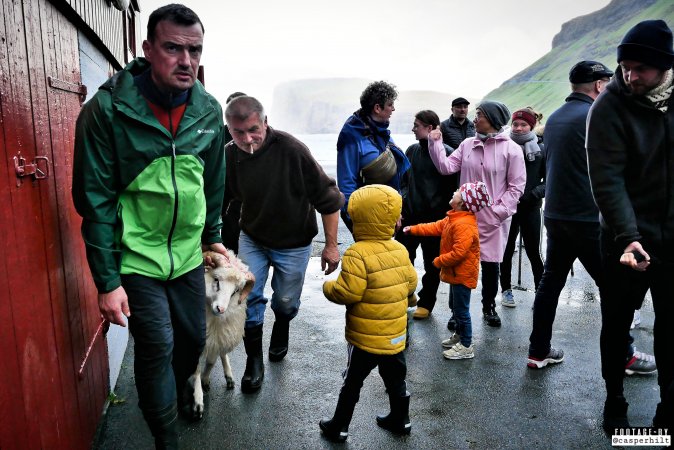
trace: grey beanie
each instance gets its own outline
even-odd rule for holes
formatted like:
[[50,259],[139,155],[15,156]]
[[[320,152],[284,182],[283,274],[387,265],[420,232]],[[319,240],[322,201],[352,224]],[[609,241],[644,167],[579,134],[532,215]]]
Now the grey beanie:
[[481,103],[480,103],[476,109],[481,110],[487,119],[495,129],[500,131],[502,127],[509,122],[511,113],[506,106],[502,103],[494,101],[486,101]]
[[630,60],[640,62],[660,70],[667,70],[673,67],[674,61],[673,36],[671,30],[663,20],[646,20],[637,24],[627,32],[617,50],[617,61]]

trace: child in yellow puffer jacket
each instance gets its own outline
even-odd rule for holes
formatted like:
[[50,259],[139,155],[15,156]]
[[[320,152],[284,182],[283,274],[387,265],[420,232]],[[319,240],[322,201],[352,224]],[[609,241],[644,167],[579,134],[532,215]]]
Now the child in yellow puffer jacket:
[[376,417],[379,426],[397,434],[409,434],[411,429],[409,414],[410,395],[406,386],[406,363],[404,353],[406,334],[408,298],[413,296],[417,282],[417,275],[404,246],[392,238],[401,215],[402,199],[396,190],[388,186],[375,184],[366,186],[354,191],[349,200],[348,213],[353,222],[353,234],[355,243],[347,249],[342,259],[342,270],[336,280],[324,282],[323,289],[326,298],[335,303],[346,305],[346,337],[348,344],[348,362],[334,417],[320,421],[319,425],[325,437],[335,442],[344,442],[348,435],[348,427],[364,380],[377,365],[389,396],[391,410],[389,414]]

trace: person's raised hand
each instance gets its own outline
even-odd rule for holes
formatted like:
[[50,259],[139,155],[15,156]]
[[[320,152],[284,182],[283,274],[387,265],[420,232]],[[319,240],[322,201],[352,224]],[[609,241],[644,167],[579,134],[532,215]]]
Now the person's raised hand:
[[429,139],[435,141],[441,140],[442,138],[442,134],[439,126],[436,126],[436,128],[432,130],[429,134]]

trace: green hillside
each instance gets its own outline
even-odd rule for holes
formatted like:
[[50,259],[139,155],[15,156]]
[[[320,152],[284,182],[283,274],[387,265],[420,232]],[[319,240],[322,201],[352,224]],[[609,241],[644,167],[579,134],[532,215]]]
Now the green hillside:
[[485,98],[504,102],[511,110],[529,105],[542,112],[546,118],[563,103],[570,90],[568,79],[569,69],[579,60],[596,60],[602,62],[612,69],[616,67],[616,48],[627,30],[640,21],[650,19],[663,19],[674,29],[674,0],[614,0],[604,8],[591,14],[577,18],[565,24],[559,34],[554,38],[552,50],[533,64],[505,82],[498,88],[486,95]]

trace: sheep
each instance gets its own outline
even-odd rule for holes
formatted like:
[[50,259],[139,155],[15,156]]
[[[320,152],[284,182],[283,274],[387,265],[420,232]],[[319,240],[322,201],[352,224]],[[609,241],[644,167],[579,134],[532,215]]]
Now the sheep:
[[246,303],[245,299],[252,288],[255,281],[248,279],[248,267],[229,250],[228,259],[216,252],[208,251],[203,253],[206,260],[210,259],[216,267],[205,266],[206,298],[205,306],[206,320],[206,343],[195,372],[190,378],[189,382],[193,390],[191,410],[193,419],[202,419],[204,410],[204,392],[210,390],[210,373],[219,357],[223,365],[227,389],[233,389],[235,384],[229,360],[228,354],[242,341],[246,316]]

